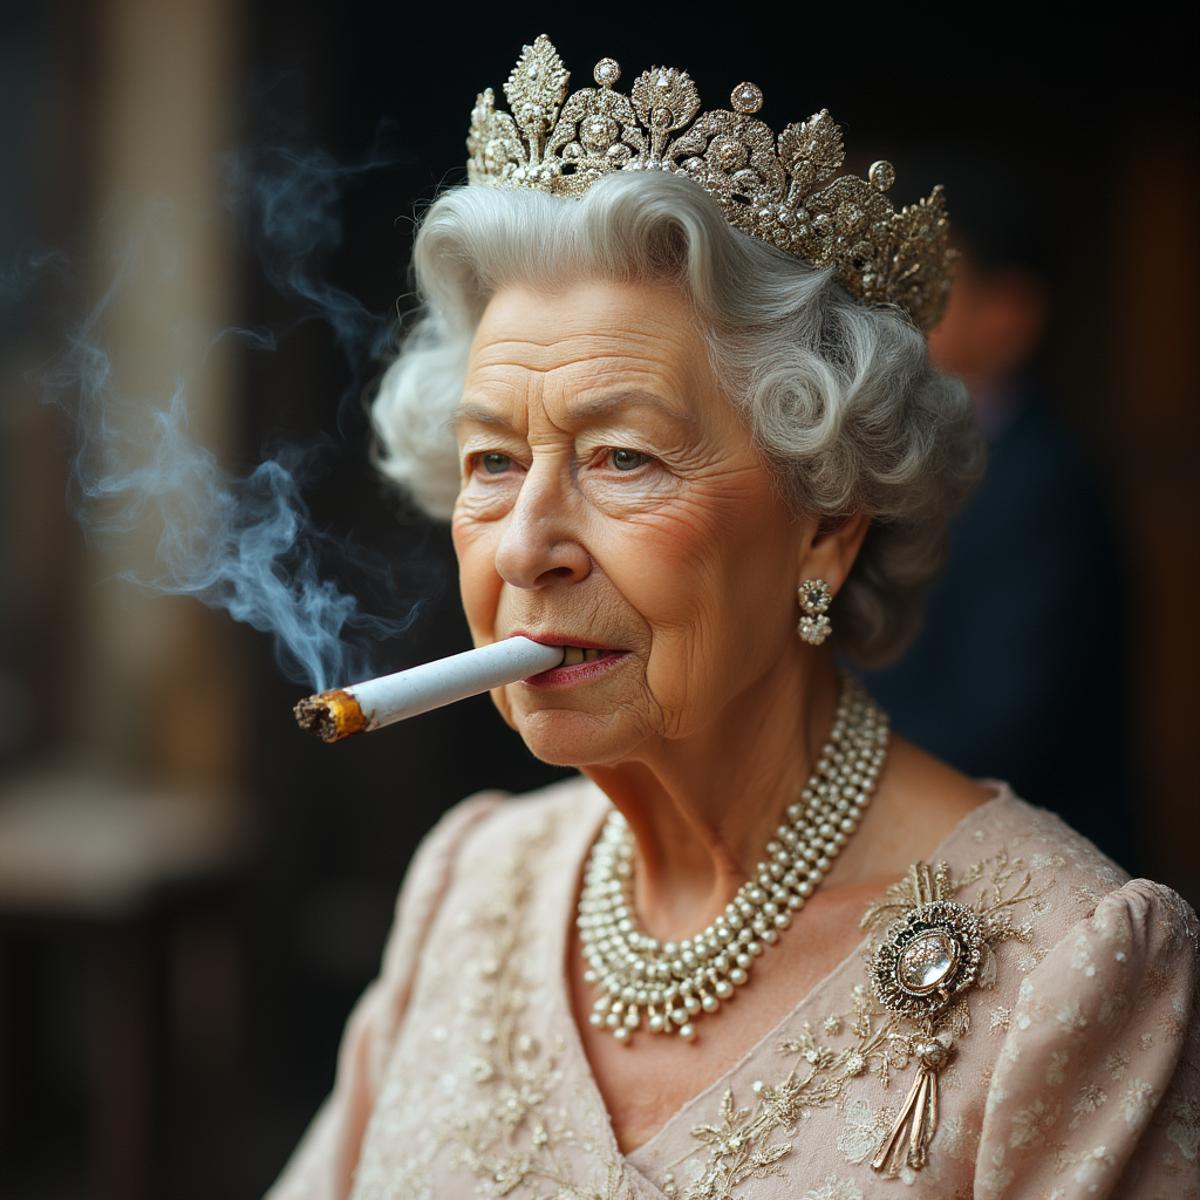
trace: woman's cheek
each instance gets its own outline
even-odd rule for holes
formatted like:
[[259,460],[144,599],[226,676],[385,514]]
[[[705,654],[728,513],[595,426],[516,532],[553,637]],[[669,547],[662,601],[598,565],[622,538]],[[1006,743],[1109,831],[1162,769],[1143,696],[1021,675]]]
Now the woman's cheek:
[[498,587],[494,565],[494,555],[489,551],[486,525],[481,527],[468,522],[455,522],[450,530],[458,562],[459,591],[465,616],[476,640],[490,640],[495,618]]
[[622,519],[653,515],[676,500],[679,494],[679,481],[659,470],[641,478],[636,479],[590,478],[582,486],[582,493],[588,505],[601,515]]
[[461,560],[465,548],[470,544],[470,533],[468,524],[462,516],[459,503],[456,502],[450,525],[451,540],[456,556]]
[[460,557],[482,539],[486,539],[495,530],[495,522],[503,517],[511,508],[516,492],[516,484],[498,483],[485,484],[476,479],[467,479],[458,493],[451,519],[451,534],[453,544]]
[[675,581],[671,590],[678,591],[681,599],[691,592],[696,573],[706,573],[719,539],[719,525],[705,504],[689,497],[676,497],[671,500],[624,513],[620,518],[607,524],[610,545],[619,544],[621,557],[627,561],[636,559],[643,574]]
[[476,480],[468,480],[460,491],[455,506],[455,520],[469,526],[473,523],[488,522],[500,518],[511,508],[516,496],[518,484],[506,482],[483,483]]

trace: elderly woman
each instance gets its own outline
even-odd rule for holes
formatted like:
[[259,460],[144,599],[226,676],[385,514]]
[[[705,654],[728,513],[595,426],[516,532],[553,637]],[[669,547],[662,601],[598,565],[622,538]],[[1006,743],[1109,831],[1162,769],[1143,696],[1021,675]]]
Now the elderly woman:
[[945,230],[935,206],[898,214],[874,204],[891,181],[885,162],[853,193],[869,211],[853,242],[822,226],[819,184],[841,163],[840,140],[825,112],[778,138],[793,221],[753,225],[754,178],[771,181],[753,84],[734,90],[734,110],[695,116],[686,73],[656,67],[619,96],[612,59],[596,66],[598,88],[566,98],[566,73],[544,36],[525,52],[506,88],[516,123],[481,94],[472,120],[470,184],[443,192],[424,215],[413,253],[421,309],[374,405],[382,468],[431,516],[449,518],[467,620],[476,646],[518,634],[571,647],[561,666],[492,691],[495,707],[538,759],[578,771],[535,794],[477,793],[452,808],[422,842],[404,880],[381,970],[348,1019],[332,1090],[269,1196],[297,1197],[854,1198],[889,1195],[908,1182],[921,1197],[1196,1196],[1200,1139],[1197,916],[1173,889],[1129,875],[1056,817],[994,778],[969,778],[899,736],[834,649],[864,666],[894,660],[916,634],[922,595],[944,561],[947,522],[981,477],[984,452],[963,384],[931,367],[923,334],[944,301]]

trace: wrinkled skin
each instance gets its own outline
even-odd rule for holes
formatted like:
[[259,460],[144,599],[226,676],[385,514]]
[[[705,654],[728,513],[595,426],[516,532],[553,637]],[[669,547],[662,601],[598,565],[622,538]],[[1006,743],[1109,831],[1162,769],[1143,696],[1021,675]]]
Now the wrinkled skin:
[[[664,929],[675,921],[694,931],[701,912],[718,912],[750,871],[781,812],[803,787],[832,722],[837,680],[829,647],[810,647],[797,636],[797,587],[804,578],[819,576],[838,592],[868,528],[862,515],[815,539],[816,520],[796,518],[777,495],[740,416],[716,386],[694,316],[683,294],[666,285],[587,280],[550,295],[512,286],[492,297],[474,337],[462,398],[478,410],[456,421],[462,484],[451,523],[464,609],[476,645],[500,639],[517,630],[574,634],[632,652],[626,661],[582,686],[553,692],[518,682],[491,693],[500,712],[539,759],[577,766],[596,781],[625,813],[639,841],[639,901]],[[606,415],[581,418],[576,406],[599,396],[637,388],[663,400],[668,412],[629,403]],[[479,409],[505,421],[504,429],[480,420]]]

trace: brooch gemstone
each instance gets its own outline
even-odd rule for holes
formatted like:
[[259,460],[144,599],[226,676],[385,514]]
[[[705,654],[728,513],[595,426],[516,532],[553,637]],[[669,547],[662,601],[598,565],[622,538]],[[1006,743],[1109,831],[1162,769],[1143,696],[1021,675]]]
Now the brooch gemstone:
[[878,999],[891,1010],[905,1016],[931,1016],[946,1007],[954,997],[976,981],[986,943],[978,915],[964,905],[951,899],[937,899],[914,906],[892,925],[868,959],[869,974]]
[[897,958],[896,971],[897,981],[902,988],[916,995],[925,995],[942,986],[953,974],[959,962],[959,948],[957,942],[944,931],[937,928],[915,938],[906,945]]

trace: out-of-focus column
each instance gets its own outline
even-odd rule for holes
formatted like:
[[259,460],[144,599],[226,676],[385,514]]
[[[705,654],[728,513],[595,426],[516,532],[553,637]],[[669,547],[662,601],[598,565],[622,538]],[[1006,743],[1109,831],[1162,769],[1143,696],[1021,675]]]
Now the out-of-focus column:
[[[152,412],[167,407],[177,382],[185,372],[190,437],[226,461],[236,429],[233,406],[236,402],[228,343],[204,346],[230,320],[234,265],[232,234],[223,206],[222,152],[231,145],[238,31],[236,7],[228,0],[113,0],[97,23],[97,81],[94,126],[96,200],[91,242],[97,269],[91,284],[98,298],[119,266],[123,279],[97,334],[111,354],[115,381],[111,419],[124,434],[148,433]],[[98,548],[90,558],[83,600],[85,654],[73,717],[77,743],[92,758],[173,784],[219,785],[230,779],[237,714],[222,699],[232,679],[228,615],[210,612],[193,598],[146,595],[113,577],[124,569],[154,575],[159,526],[151,519],[117,549]]]

